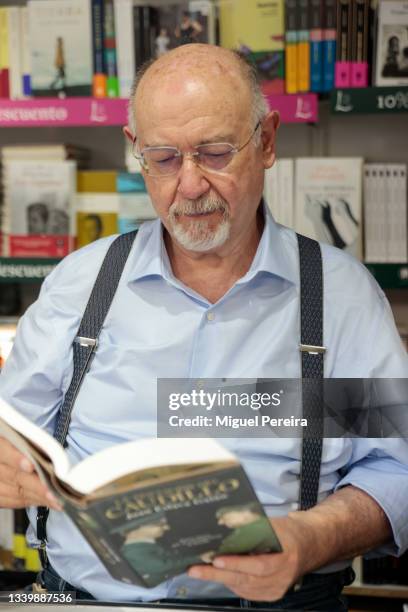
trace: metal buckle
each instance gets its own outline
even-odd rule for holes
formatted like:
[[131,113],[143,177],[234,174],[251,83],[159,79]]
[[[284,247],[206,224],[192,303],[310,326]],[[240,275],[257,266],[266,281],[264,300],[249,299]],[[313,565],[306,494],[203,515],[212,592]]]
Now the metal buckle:
[[326,351],[326,347],[322,346],[300,344],[298,349],[302,352],[306,352],[313,355],[316,355],[320,353],[325,353]]
[[85,337],[77,336],[74,341],[76,343],[83,347],[96,347],[98,342],[97,339],[89,338]]

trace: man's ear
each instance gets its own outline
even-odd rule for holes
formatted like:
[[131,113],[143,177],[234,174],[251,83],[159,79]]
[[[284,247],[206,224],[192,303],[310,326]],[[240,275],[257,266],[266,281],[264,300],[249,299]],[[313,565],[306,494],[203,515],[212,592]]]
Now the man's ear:
[[122,129],[124,134],[131,143],[133,143],[134,139],[134,137],[131,131],[128,126],[124,126]]
[[276,133],[280,123],[279,113],[276,111],[271,111],[262,122],[262,133],[261,137],[262,145],[262,153],[265,170],[266,169],[271,167],[275,161],[276,155],[275,149]]

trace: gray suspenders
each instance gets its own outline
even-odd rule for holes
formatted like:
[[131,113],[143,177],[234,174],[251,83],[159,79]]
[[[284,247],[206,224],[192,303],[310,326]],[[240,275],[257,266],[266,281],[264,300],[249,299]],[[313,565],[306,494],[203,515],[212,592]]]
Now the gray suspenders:
[[[323,365],[323,296],[322,263],[320,247],[318,242],[297,234],[299,251],[301,296],[300,301],[301,314],[300,318],[301,328],[302,392],[303,414],[308,420],[308,426],[302,440],[302,451],[300,485],[300,509],[305,510],[317,504],[322,447]],[[74,364],[72,380],[64,398],[58,417],[54,436],[65,447],[72,410],[83,379],[89,368],[96,349],[100,332],[114,296],[125,264],[136,235],[135,231],[120,236],[112,243],[106,255],[94,285],[73,345],[73,360]],[[41,543],[40,553],[42,564],[46,565],[46,523],[49,509],[39,506],[37,516],[37,537]]]

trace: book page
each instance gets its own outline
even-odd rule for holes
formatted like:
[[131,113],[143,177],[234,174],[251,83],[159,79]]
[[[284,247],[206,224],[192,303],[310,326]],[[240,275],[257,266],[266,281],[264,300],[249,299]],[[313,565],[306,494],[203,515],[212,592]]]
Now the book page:
[[[69,460],[63,448],[50,434],[33,423],[12,407],[0,397],[0,435],[7,439],[22,452],[29,457],[32,462],[38,467],[29,444],[30,440],[41,449],[44,454],[49,457],[54,467],[54,471],[59,478],[63,479],[70,468]],[[23,438],[17,434],[22,434]]]
[[72,468],[69,474],[64,479],[71,487],[81,493],[87,494],[125,475],[155,467],[182,467],[188,464],[213,464],[217,462],[237,462],[234,456],[213,439],[201,438],[188,439],[170,438],[151,438],[121,444],[107,448],[89,457]]

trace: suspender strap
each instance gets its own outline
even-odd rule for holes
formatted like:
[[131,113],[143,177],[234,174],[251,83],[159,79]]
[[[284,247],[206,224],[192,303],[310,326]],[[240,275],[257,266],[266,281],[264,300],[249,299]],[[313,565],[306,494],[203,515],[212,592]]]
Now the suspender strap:
[[[78,334],[73,343],[73,375],[59,412],[54,436],[62,445],[66,446],[66,438],[75,401],[85,375],[89,369],[98,344],[98,338],[116,291],[126,262],[137,232],[133,231],[119,236],[112,243],[107,252],[97,277],[79,327]],[[48,516],[48,509],[40,506],[37,513],[37,538],[41,541],[40,550],[42,561],[46,561],[45,553],[46,533],[46,523]]]
[[317,504],[322,450],[323,426],[323,385],[324,367],[323,360],[325,349],[323,345],[323,277],[321,251],[318,242],[298,234],[298,240],[300,267],[300,287],[301,291],[300,308],[301,340],[300,349],[301,353],[303,417],[309,422],[303,433],[300,484],[300,494],[299,505],[301,510],[306,510]]

